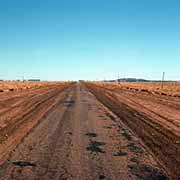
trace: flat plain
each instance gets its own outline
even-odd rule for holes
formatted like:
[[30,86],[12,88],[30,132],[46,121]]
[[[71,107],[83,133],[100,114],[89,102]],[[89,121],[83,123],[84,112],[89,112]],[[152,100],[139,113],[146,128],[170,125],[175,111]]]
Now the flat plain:
[[55,179],[96,180],[94,179],[133,180],[142,179],[146,180],[157,179],[167,179],[178,180],[180,176],[180,111],[179,84],[165,84],[162,89],[161,84],[124,83],[70,82],[34,82],[30,83],[14,82],[4,84],[1,81],[0,89],[4,90],[0,93],[0,179],[4,180],[9,179]]

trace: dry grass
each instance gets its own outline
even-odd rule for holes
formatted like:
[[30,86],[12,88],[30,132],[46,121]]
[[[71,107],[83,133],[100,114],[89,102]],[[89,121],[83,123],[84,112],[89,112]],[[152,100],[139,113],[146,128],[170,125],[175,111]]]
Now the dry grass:
[[10,91],[25,90],[30,89],[43,87],[45,86],[58,85],[56,84],[63,85],[64,85],[68,82],[48,82],[44,81],[40,82],[31,82],[27,81],[23,82],[17,81],[0,81],[0,92],[6,92]]
[[126,89],[134,91],[138,91],[154,93],[165,95],[180,96],[180,82],[164,82],[163,85],[163,89],[162,87],[162,83],[160,82],[121,82],[119,83],[115,82],[109,83],[111,82],[94,82],[95,84],[99,86],[104,87],[111,89],[120,88]]

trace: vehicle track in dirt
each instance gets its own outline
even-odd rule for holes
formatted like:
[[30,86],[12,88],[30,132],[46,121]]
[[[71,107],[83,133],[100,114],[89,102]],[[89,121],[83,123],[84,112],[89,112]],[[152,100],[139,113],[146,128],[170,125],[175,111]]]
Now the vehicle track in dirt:
[[[56,87],[52,88],[47,88],[45,89],[43,88],[38,91],[32,92],[26,92],[25,95],[19,97],[20,99],[21,102],[18,107],[17,111],[14,112],[14,107],[10,106],[13,104],[9,104],[10,108],[9,111],[1,115],[0,118],[1,125],[3,124],[0,129],[0,160],[3,161],[11,150],[32,127],[57,103],[55,99],[59,97],[57,96],[61,96],[61,92],[62,92],[70,86],[70,84],[67,86],[62,87],[57,85]],[[16,101],[19,101],[19,99],[16,99]]]
[[67,179],[78,180],[98,180],[102,179],[123,180],[135,180],[142,179],[147,180],[160,178],[163,179],[168,179],[161,167],[146,149],[144,145],[130,129],[116,116],[104,106],[81,84],[77,83],[68,90],[65,90],[59,98],[56,97],[56,106],[50,109],[48,113],[39,122],[23,139],[6,160],[1,166],[0,176],[2,180],[19,179],[17,180],[25,179],[29,180],[38,179],[57,179],[63,180]]
[[[180,130],[179,125],[180,120],[177,113],[179,113],[176,108],[170,105],[172,98],[169,102],[168,99],[160,101],[161,97],[155,97],[151,95],[146,94],[137,92],[127,92],[124,90],[116,89],[116,90],[99,87],[93,84],[87,84],[87,85],[92,93],[95,94],[98,99],[121,118],[123,122],[127,124],[142,140],[150,150],[153,154],[156,159],[161,163],[168,173],[172,179],[180,179],[180,138],[179,134]],[[165,110],[169,108],[171,112]],[[166,100],[167,105],[168,106],[164,105]],[[179,104],[176,101],[177,105],[177,109]]]

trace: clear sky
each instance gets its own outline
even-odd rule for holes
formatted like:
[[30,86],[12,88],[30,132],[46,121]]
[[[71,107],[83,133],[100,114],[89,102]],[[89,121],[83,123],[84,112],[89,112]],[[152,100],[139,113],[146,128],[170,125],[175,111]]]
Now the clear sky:
[[166,79],[176,80],[180,80],[180,0],[0,0],[0,79],[19,79],[23,76],[26,78],[40,78],[44,80],[52,80],[105,79],[116,79],[119,72],[120,77],[131,77],[153,79],[160,79],[164,70],[166,73]]

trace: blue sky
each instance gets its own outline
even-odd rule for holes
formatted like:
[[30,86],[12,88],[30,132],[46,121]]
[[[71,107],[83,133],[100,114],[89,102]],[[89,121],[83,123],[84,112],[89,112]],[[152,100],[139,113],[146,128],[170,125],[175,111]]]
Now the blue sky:
[[166,73],[166,79],[176,80],[180,80],[180,1],[176,0],[0,0],[0,79],[19,79],[23,76],[26,78],[40,78],[44,80],[52,80],[105,79],[116,79],[119,72],[120,77],[131,77],[153,79],[160,79],[164,70]]

